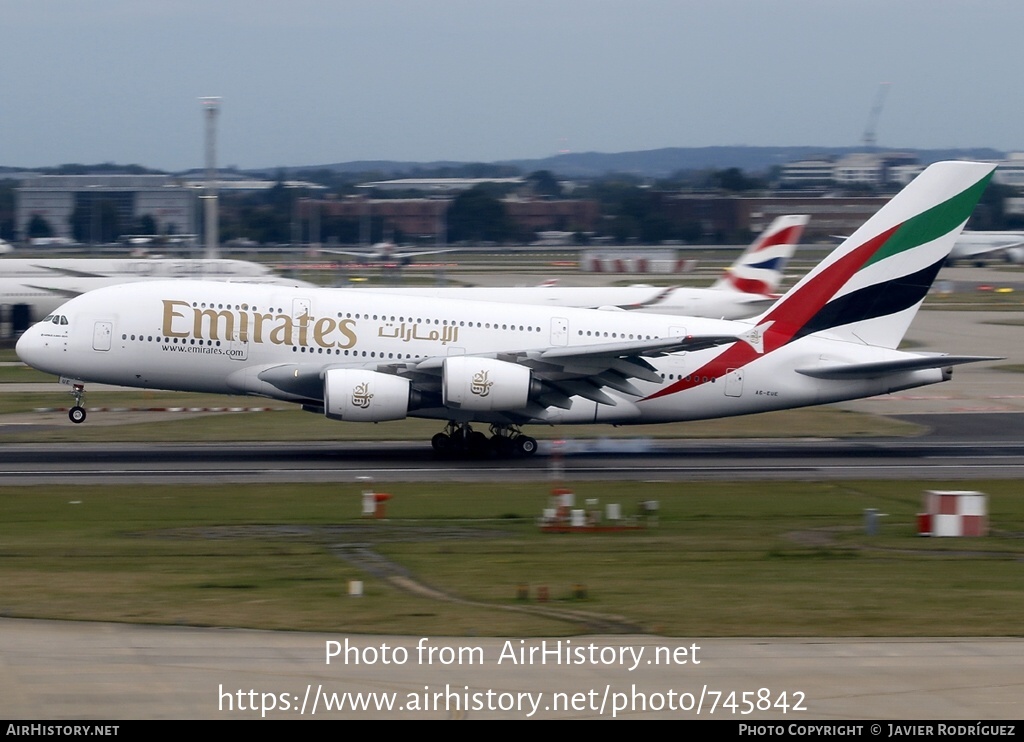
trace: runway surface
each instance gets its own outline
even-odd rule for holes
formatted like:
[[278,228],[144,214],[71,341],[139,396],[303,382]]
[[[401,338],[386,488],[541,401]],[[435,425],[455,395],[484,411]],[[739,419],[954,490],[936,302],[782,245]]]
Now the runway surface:
[[752,439],[680,440],[619,439],[568,441],[560,445],[544,442],[537,456],[527,459],[452,459],[435,457],[425,442],[347,442],[183,444],[19,444],[6,446],[0,461],[0,484],[259,482],[350,482],[361,476],[373,476],[377,482],[438,481],[548,480],[554,476],[575,480],[705,481],[731,479],[819,480],[832,479],[1010,479],[1024,476],[1024,413],[921,414],[908,418],[933,430],[921,438],[825,439]]

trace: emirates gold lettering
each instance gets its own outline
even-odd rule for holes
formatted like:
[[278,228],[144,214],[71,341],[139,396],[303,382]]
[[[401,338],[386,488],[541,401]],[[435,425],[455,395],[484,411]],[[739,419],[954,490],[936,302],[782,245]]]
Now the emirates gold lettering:
[[278,315],[274,319],[280,321],[279,325],[273,328],[270,334],[270,343],[278,345],[293,345],[293,332],[294,326],[292,318],[288,315]]
[[167,337],[183,338],[188,336],[188,330],[174,330],[174,320],[177,318],[186,319],[186,314],[175,310],[177,306],[187,310],[192,308],[186,302],[171,300],[163,300],[163,335]]
[[311,318],[307,311],[298,318],[298,327],[299,339],[298,344],[302,346],[308,346],[308,333],[309,323]]
[[347,319],[338,323],[338,328],[341,334],[345,336],[345,340],[336,344],[343,349],[349,349],[356,345],[357,341],[357,336],[355,330],[355,320]]
[[[195,310],[193,334],[196,338],[207,338],[211,340],[227,340],[233,337],[235,322],[234,312],[230,310],[217,310],[211,308],[200,310]],[[204,319],[209,321],[206,325],[208,332],[203,332]]]
[[352,402],[354,406],[364,409],[368,408],[370,406],[370,402],[374,395],[370,393],[368,383],[365,382],[358,385],[353,389],[352,396]]
[[164,299],[162,303],[162,336],[170,338],[193,338],[212,342],[238,340],[255,344],[292,345],[311,347],[350,349],[357,344],[356,320],[338,320],[328,317],[316,318],[307,312],[297,318],[281,313],[263,313],[250,310],[246,307],[219,309],[211,307],[199,307],[184,301]]
[[481,397],[485,397],[489,395],[489,391],[494,382],[488,380],[489,371],[481,371],[473,375],[471,382],[470,392]]
[[337,323],[331,318],[325,317],[317,320],[313,326],[313,340],[315,345],[322,347],[330,347],[335,344],[327,339],[327,336],[337,328]]
[[267,313],[253,312],[254,328],[254,332],[252,340],[255,343],[260,344],[264,343],[263,334],[263,323],[273,319],[274,315]]

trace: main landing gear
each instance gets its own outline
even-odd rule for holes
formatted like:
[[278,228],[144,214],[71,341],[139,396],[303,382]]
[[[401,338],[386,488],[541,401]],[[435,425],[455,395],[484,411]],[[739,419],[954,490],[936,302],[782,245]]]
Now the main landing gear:
[[431,443],[434,452],[440,456],[469,456],[475,458],[485,458],[493,454],[500,458],[506,458],[514,456],[533,456],[539,447],[536,439],[522,433],[517,426],[497,425],[490,425],[490,437],[479,431],[473,430],[469,423],[457,423],[450,420],[444,431],[433,436]]
[[85,421],[87,414],[84,404],[85,393],[84,384],[74,384],[71,394],[75,399],[75,405],[70,409],[68,414],[69,418],[72,423],[79,424]]

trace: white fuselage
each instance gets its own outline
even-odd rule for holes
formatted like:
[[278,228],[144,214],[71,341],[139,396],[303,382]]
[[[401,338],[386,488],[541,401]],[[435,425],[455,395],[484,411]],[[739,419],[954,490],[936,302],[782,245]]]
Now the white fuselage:
[[[281,374],[316,378],[335,368],[361,368],[418,378],[453,356],[517,357],[516,364],[531,367],[531,354],[551,349],[585,349],[681,336],[735,336],[752,331],[749,323],[622,312],[394,296],[364,291],[176,281],[112,286],[69,301],[51,321],[33,325],[18,344],[19,357],[37,369],[82,381],[185,391],[260,395],[309,404],[323,390],[289,392],[264,380]],[[867,379],[817,379],[797,372],[835,364],[877,362],[906,358],[911,354],[811,335],[760,354],[752,355],[735,369],[719,361],[741,340],[698,351],[647,357],[659,380],[631,379],[641,396],[605,389],[615,405],[574,396],[569,407],[524,408],[516,414],[538,423],[651,423],[730,416],[865,397],[945,380],[949,375],[938,369],[893,373]],[[426,403],[407,412],[412,417],[490,421],[495,415],[455,410],[428,395]],[[594,362],[588,357],[570,361],[578,366]]]
[[268,266],[247,261],[229,259],[155,258],[150,257],[132,258],[62,258],[39,257],[35,258],[0,258],[0,276],[8,277],[37,276],[56,277],[114,277],[119,276],[157,278],[175,278],[216,279],[269,276],[274,274]]
[[117,284],[182,278],[276,284],[287,286],[310,286],[307,282],[277,275],[265,265],[236,260],[179,259],[114,259],[96,258],[56,259],[42,258],[38,259],[0,259],[0,305],[27,305],[32,320],[38,320],[52,312],[71,298],[104,287]]
[[725,289],[685,287],[619,286],[587,287],[534,286],[529,287],[393,287],[355,290],[420,298],[451,299],[558,307],[593,308],[613,308],[649,313],[720,319],[741,319],[750,317],[768,308],[775,301],[774,297]]
[[1020,232],[996,231],[964,231],[959,236],[954,244],[949,257],[950,261],[973,259],[995,253],[1006,253],[1012,262],[1020,262],[1021,249],[1024,244],[1024,233]]

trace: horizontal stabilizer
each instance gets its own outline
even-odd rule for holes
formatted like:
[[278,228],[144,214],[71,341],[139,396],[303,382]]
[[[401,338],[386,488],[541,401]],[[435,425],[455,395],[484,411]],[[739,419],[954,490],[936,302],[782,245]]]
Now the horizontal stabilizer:
[[876,378],[897,373],[936,368],[944,368],[963,364],[986,361],[1002,360],[1002,357],[973,356],[930,355],[928,356],[916,356],[903,359],[863,363],[841,364],[816,368],[796,369],[797,373],[813,378],[841,380]]

